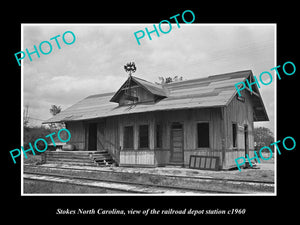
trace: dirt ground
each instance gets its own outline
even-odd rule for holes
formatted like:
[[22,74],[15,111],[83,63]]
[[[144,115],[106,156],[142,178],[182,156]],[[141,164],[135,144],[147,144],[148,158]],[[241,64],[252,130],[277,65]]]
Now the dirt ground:
[[108,170],[128,172],[137,173],[147,173],[151,174],[170,175],[183,176],[200,177],[217,178],[224,179],[247,180],[252,180],[263,181],[274,182],[274,163],[264,163],[260,165],[260,169],[251,169],[253,168],[242,169],[241,171],[237,170],[217,171],[201,170],[185,168],[170,167],[148,168],[132,168],[116,167],[112,167],[108,168]]
[[[275,172],[274,160],[270,160],[266,161],[262,161],[260,164],[256,164],[260,167],[256,169],[251,168],[243,169],[240,172],[238,169],[230,170],[213,171],[176,167],[166,167],[148,168],[126,167],[91,167],[88,169],[99,170],[118,171],[122,172],[137,173],[143,173],[152,174],[167,175],[184,176],[207,177],[225,179],[248,180],[266,181],[270,182],[274,182],[275,178]],[[41,155],[28,155],[27,159],[24,158],[24,164],[41,164]]]

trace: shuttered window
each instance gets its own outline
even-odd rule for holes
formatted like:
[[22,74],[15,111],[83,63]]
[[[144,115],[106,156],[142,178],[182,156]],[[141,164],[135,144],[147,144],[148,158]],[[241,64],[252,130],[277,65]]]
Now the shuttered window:
[[132,149],[133,147],[133,126],[125,126],[124,129],[124,139],[123,137],[124,143],[124,148],[127,149]]
[[209,123],[207,122],[200,122],[202,123],[197,123],[197,139],[198,137],[197,143],[197,147],[200,148],[209,148]]
[[161,124],[157,124],[156,127],[156,146],[154,147],[158,148],[161,148],[162,146],[162,128]]
[[149,132],[148,125],[140,125],[139,128],[139,148],[148,148],[149,146]]
[[232,125],[232,140],[233,148],[236,148],[237,146],[237,125],[238,124],[234,123]]

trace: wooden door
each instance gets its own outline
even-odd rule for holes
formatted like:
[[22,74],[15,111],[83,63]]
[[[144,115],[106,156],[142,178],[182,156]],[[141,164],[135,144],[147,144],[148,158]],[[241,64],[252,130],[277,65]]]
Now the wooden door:
[[97,149],[97,123],[90,123],[88,127],[88,150],[96,151]]
[[183,127],[181,123],[173,123],[171,127],[171,153],[170,162],[177,163],[183,163]]

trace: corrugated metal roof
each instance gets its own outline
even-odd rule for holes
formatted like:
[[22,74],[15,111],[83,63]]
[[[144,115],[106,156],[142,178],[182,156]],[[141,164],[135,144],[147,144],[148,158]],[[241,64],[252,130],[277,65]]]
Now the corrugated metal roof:
[[[163,88],[168,89],[168,97],[161,100],[155,103],[143,103],[132,105],[119,106],[118,103],[110,102],[110,100],[115,93],[110,93],[94,95],[89,96],[75,104],[48,120],[43,123],[84,120],[127,114],[165,110],[170,110],[194,108],[218,107],[227,106],[236,93],[235,84],[244,80],[251,75],[253,77],[251,70],[247,70],[245,71],[241,71],[219,75],[210,76],[206,78],[195,79],[176,82],[165,84]],[[136,81],[142,85],[147,87],[153,92],[162,90],[157,90],[158,86],[142,79],[135,77]],[[265,118],[268,118],[261,99],[261,102],[260,106],[263,106]]]

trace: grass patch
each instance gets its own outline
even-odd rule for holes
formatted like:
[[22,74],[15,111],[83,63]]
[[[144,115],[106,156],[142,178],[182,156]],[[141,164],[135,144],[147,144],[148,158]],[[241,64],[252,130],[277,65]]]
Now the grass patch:
[[268,178],[268,174],[264,173],[262,173],[261,176],[262,177],[266,178],[267,176]]
[[23,157],[24,161],[24,165],[25,164],[37,165],[42,164],[42,155],[37,155],[27,154],[27,160],[24,155]]

